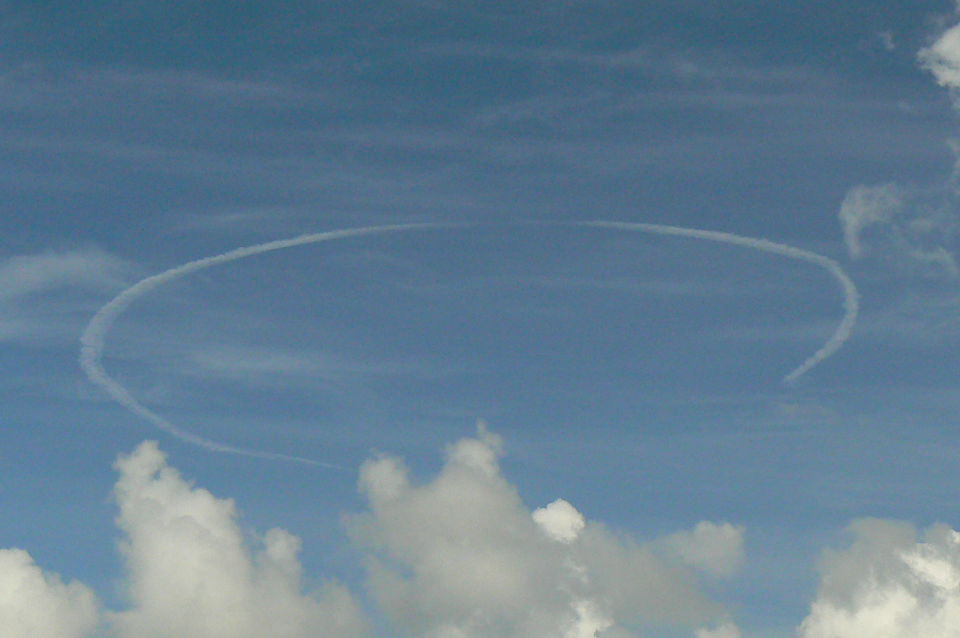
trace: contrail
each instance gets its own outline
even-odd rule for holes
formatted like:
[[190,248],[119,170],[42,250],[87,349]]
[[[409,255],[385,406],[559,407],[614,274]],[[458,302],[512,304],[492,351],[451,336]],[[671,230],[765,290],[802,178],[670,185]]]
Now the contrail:
[[288,455],[244,449],[220,443],[186,431],[140,403],[126,388],[107,373],[101,363],[106,337],[114,322],[134,301],[162,285],[206,268],[260,254],[308,244],[360,236],[420,229],[453,228],[456,224],[423,223],[366,227],[308,234],[235,249],[218,255],[194,260],[141,280],[123,291],[96,312],[80,337],[81,349],[79,361],[86,376],[94,383],[100,386],[119,404],[177,438],[214,452],[229,453],[260,458],[291,461],[339,469],[346,469],[339,465]]
[[595,227],[644,232],[654,234],[680,236],[742,246],[814,264],[829,272],[839,284],[843,292],[845,313],[831,337],[799,366],[786,375],[783,380],[786,384],[792,384],[818,364],[838,351],[851,335],[859,313],[859,293],[853,281],[835,260],[813,252],[763,239],[743,236],[730,233],[657,224],[603,221],[586,221],[582,222],[566,222],[570,225]]
[[[96,312],[81,335],[80,365],[88,378],[101,387],[120,405],[179,439],[214,452],[229,453],[253,457],[297,462],[337,469],[346,469],[339,465],[290,455],[245,449],[217,442],[186,431],[140,403],[128,390],[105,371],[102,360],[106,337],[115,321],[134,301],[162,285],[206,268],[264,253],[310,244],[359,236],[418,230],[467,228],[478,224],[456,223],[412,223],[363,227],[308,234],[235,249],[218,255],[194,260],[141,280],[123,291]],[[843,290],[845,314],[834,333],[824,345],[783,379],[790,384],[838,350],[851,335],[859,311],[859,296],[854,283],[834,260],[816,253],[766,240],[722,232],[654,224],[605,221],[574,221],[570,222],[530,221],[524,225],[593,227],[681,236],[743,246],[811,263],[827,270],[840,284]]]

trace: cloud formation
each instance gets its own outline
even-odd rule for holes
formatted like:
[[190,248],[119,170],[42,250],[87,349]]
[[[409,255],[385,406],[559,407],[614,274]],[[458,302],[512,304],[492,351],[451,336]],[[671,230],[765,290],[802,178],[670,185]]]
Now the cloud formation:
[[129,266],[119,259],[97,250],[79,250],[66,252],[48,252],[40,254],[11,256],[0,262],[0,302],[65,286],[77,286],[90,289],[109,290],[122,286],[130,272]]
[[[377,610],[365,610],[346,586],[330,580],[307,592],[299,559],[300,539],[281,529],[271,529],[253,542],[240,529],[235,504],[187,482],[167,461],[155,442],[145,442],[114,465],[120,474],[114,490],[126,570],[122,585],[127,607],[103,612],[89,587],[42,570],[23,549],[0,549],[0,624],[4,638],[170,638],[373,638],[373,613],[396,635],[423,638],[642,638],[645,626],[667,626],[696,638],[742,638],[739,628],[702,591],[697,573],[731,577],[743,562],[743,529],[727,523],[701,522],[692,528],[644,544],[587,518],[565,499],[531,511],[499,470],[503,441],[482,427],[478,434],[449,446],[443,468],[432,480],[416,484],[400,458],[381,454],[362,464],[358,486],[370,507],[345,519],[349,534],[364,558],[369,596]],[[939,523],[921,533],[906,522],[862,518],[848,527],[853,541],[844,549],[826,551],[821,562],[822,581],[809,613],[797,629],[798,638],[956,638],[960,620],[960,532]]]
[[[290,238],[241,247],[208,257],[193,260],[140,280],[122,291],[96,312],[81,334],[80,366],[90,381],[99,386],[118,404],[178,439],[214,452],[296,462],[342,469],[339,465],[283,454],[242,448],[208,439],[184,429],[142,403],[122,384],[108,374],[103,365],[103,354],[107,337],[115,321],[138,299],[159,287],[208,268],[271,252],[341,239],[415,231],[463,229],[478,226],[470,223],[410,223],[352,228],[300,235]],[[785,382],[793,382],[839,350],[851,336],[859,311],[859,294],[855,284],[836,261],[817,253],[763,239],[722,232],[657,224],[598,221],[574,222],[534,222],[529,225],[607,228],[614,230],[683,237],[746,247],[751,249],[813,264],[827,271],[840,286],[844,297],[844,315],[828,340],[802,363],[783,378]],[[291,366],[290,359],[280,362],[282,366]]]
[[126,608],[100,612],[94,592],[80,583],[63,584],[58,576],[43,572],[23,550],[0,550],[0,625],[4,638],[92,638],[99,635],[114,638],[373,638],[371,614],[378,614],[391,632],[413,638],[639,638],[639,625],[666,625],[700,638],[739,638],[739,632],[720,607],[701,591],[696,569],[728,574],[742,557],[741,529],[726,524],[700,523],[692,530],[643,544],[587,518],[563,498],[531,512],[499,470],[503,447],[500,438],[481,427],[479,434],[448,447],[445,466],[433,480],[414,485],[402,460],[381,454],[362,465],[358,484],[370,509],[347,517],[348,532],[364,556],[369,592],[377,610],[364,611],[354,595],[343,585],[329,580],[315,591],[305,591],[299,557],[300,539],[281,529],[271,529],[253,542],[240,529],[235,504],[187,482],[167,461],[155,442],[146,442],[114,464],[119,476],[114,491],[126,572],[120,584]]
[[[853,186],[846,194],[838,214],[849,256],[856,260],[869,256],[883,260],[898,268],[919,271],[924,274],[960,275],[960,267],[955,256],[956,239],[960,232],[960,219],[956,214],[958,192],[955,181],[930,188],[909,187],[892,183]],[[918,64],[933,75],[938,85],[948,89],[957,109],[960,105],[960,23],[946,30],[931,45],[917,52]],[[960,176],[960,162],[954,166],[954,179]],[[960,154],[960,148],[955,141],[950,141],[955,154]]]
[[17,549],[0,549],[0,626],[4,638],[85,638],[94,630],[98,623],[98,603],[92,591],[84,585],[76,582],[64,583],[58,575],[45,572],[35,564],[28,552]]
[[940,86],[953,90],[960,88],[960,25],[956,25],[946,31],[930,46],[919,51],[918,56],[921,66],[932,73]]
[[74,291],[112,291],[123,287],[133,273],[133,269],[124,261],[101,251],[89,249],[58,252],[50,251],[38,254],[15,255],[0,259],[0,341],[20,341],[57,336],[61,333],[74,334],[75,326],[66,331],[61,327],[79,310]]
[[875,519],[862,519],[852,524],[849,530],[855,539],[846,550],[828,552],[823,558],[821,586],[810,613],[799,629],[801,638],[860,638],[867,636],[878,638],[956,638],[960,624],[960,533],[944,525],[934,525],[918,537],[917,531],[907,523]]
[[192,487],[170,466],[154,442],[145,443],[115,464],[121,475],[114,492],[120,511],[117,522],[126,537],[121,547],[127,566],[126,590],[131,609],[108,615],[118,638],[263,638],[350,638],[370,635],[359,607],[344,586],[329,582],[317,592],[303,593],[299,560],[300,540],[282,529],[268,530],[257,549],[249,548],[238,524],[234,502],[218,498],[203,489]]
[[928,194],[912,192],[896,184],[889,183],[877,185],[857,185],[847,192],[838,215],[843,231],[845,244],[852,259],[860,259],[869,255],[915,269],[919,268],[927,272],[954,275],[960,274],[953,252],[948,248],[960,228],[957,218],[946,204],[936,200],[942,197],[950,198],[948,194]]
[[673,543],[696,554],[688,540],[721,537],[731,542],[709,542],[708,559],[695,555],[693,562],[726,569],[740,560],[740,531],[730,526],[702,523],[686,536],[643,545],[588,520],[569,503],[561,499],[531,512],[499,470],[502,441],[482,428],[478,437],[465,439],[448,448],[446,465],[434,480],[422,485],[413,484],[401,459],[383,455],[362,465],[359,487],[371,504],[370,512],[352,517],[349,524],[354,541],[368,552],[369,588],[391,622],[406,635],[430,638],[578,638],[635,636],[639,622],[694,628],[723,620],[723,611],[700,591],[695,575],[677,555],[657,549]]
[[839,213],[845,243],[851,258],[858,259],[863,258],[864,250],[861,235],[865,229],[878,224],[889,223],[900,210],[903,204],[900,189],[893,183],[874,186],[866,186],[862,185],[851,188],[846,195]]

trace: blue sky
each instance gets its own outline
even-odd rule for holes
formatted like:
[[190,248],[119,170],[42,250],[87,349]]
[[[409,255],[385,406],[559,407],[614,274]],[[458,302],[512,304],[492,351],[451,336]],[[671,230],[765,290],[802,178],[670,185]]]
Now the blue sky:
[[[48,610],[66,596],[75,615],[42,630],[55,638],[180,636],[215,638],[216,604],[175,628],[155,592],[191,591],[177,578],[195,568],[190,543],[136,504],[152,500],[172,520],[189,519],[223,542],[223,562],[252,565],[247,590],[214,559],[198,579],[246,600],[274,600],[263,592],[339,587],[246,609],[242,632],[275,626],[274,614],[304,619],[289,636],[324,636],[323,618],[344,618],[338,636],[496,637],[527,636],[711,638],[954,635],[960,556],[952,536],[957,469],[955,361],[959,350],[956,179],[960,50],[956,7],[949,2],[594,2],[114,2],[0,2],[0,393],[0,581],[40,584],[0,592],[0,611]],[[107,332],[101,364],[138,401],[185,431],[228,446],[313,459],[339,469],[212,452],[154,427],[116,402],[86,376],[78,363],[80,335],[100,307],[145,277],[242,246],[337,229],[412,223],[466,224],[323,241],[224,263],[171,280],[136,299]],[[769,240],[835,260],[857,285],[861,304],[857,324],[842,348],[791,385],[781,379],[827,342],[844,315],[843,291],[823,267],[741,245],[555,222],[598,220],[667,225]],[[528,585],[513,593],[531,615],[504,611],[502,572],[460,594],[448,580],[510,553]],[[567,539],[534,511],[560,499],[553,517],[576,531]],[[513,521],[529,535],[511,544],[494,523]],[[561,586],[543,584],[547,573],[567,583],[566,564],[590,575]],[[477,556],[445,555],[457,535]],[[880,600],[913,601],[910,613],[883,607]],[[160,577],[150,565],[178,564],[184,572]],[[266,533],[275,526],[303,540],[297,557],[290,537]],[[293,580],[277,586],[270,564]],[[302,586],[284,569],[302,566]],[[639,570],[621,573],[604,556]],[[222,513],[233,498],[239,518]],[[459,529],[456,520],[490,522]]]

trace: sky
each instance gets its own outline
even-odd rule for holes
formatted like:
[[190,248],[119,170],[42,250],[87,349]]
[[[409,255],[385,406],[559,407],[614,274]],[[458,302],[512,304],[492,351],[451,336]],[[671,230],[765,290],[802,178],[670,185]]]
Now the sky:
[[111,0],[97,3],[0,1],[0,638],[905,638],[960,637],[960,521],[957,516],[960,312],[960,6],[947,0],[799,2],[681,0],[317,2]]

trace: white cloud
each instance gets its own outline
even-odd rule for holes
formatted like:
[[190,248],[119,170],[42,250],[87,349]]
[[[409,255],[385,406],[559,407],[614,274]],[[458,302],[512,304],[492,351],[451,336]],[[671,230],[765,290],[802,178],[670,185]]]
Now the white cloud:
[[[0,260],[0,341],[20,341],[61,336],[74,339],[81,319],[77,314],[81,305],[71,293],[111,291],[122,288],[133,272],[133,268],[121,259],[97,250],[91,249],[11,256]],[[90,310],[84,307],[84,317]]]
[[545,507],[536,509],[533,513],[533,519],[550,538],[558,542],[569,543],[575,541],[586,524],[584,516],[568,502],[562,499],[557,499]]
[[932,193],[910,192],[894,183],[868,186],[861,185],[851,188],[846,195],[838,214],[849,255],[856,260],[868,255],[894,262],[898,266],[952,275],[960,274],[952,249],[953,241],[960,229],[960,221],[947,204],[951,197],[949,193]]
[[[858,185],[848,191],[838,214],[850,258],[859,259],[869,254],[912,269],[955,276],[960,274],[954,251],[955,240],[960,230],[960,220],[955,213],[957,197],[956,189],[947,184],[924,193],[916,187],[907,189],[895,183],[875,185]],[[955,106],[960,106],[960,25],[956,25],[943,32],[931,46],[921,49],[917,55],[920,65],[933,74],[938,84],[950,90]],[[881,32],[880,36],[889,50],[893,48],[892,36]],[[960,177],[960,162],[954,168],[954,177]],[[960,153],[956,142],[950,142],[956,155]]]
[[299,558],[300,540],[281,529],[268,530],[256,552],[249,548],[238,525],[234,502],[217,498],[205,490],[193,487],[171,469],[154,442],[148,442],[116,463],[121,475],[114,491],[121,511],[117,523],[127,536],[121,546],[128,568],[126,589],[132,608],[109,616],[120,638],[261,638],[268,635],[278,638],[350,638],[369,635],[359,609],[347,589],[331,582],[314,594],[302,594]]
[[918,58],[922,66],[933,74],[939,85],[952,89],[960,88],[960,25],[956,25],[946,31],[929,47],[923,49],[918,52]]
[[[383,455],[364,462],[358,479],[371,509],[348,518],[348,526],[365,557],[371,593],[392,632],[414,638],[638,638],[637,624],[666,624],[701,638],[740,638],[720,607],[702,595],[694,572],[683,563],[723,570],[740,550],[740,530],[727,524],[700,523],[693,531],[644,545],[587,518],[562,498],[531,513],[499,469],[503,441],[481,424],[478,435],[448,447],[445,467],[433,481],[415,486],[401,460]],[[120,511],[116,521],[123,534],[120,549],[127,568],[120,586],[127,608],[100,613],[93,591],[79,583],[63,584],[56,575],[44,573],[23,550],[0,550],[0,634],[5,638],[90,638],[104,634],[114,638],[369,638],[372,625],[346,587],[329,581],[314,592],[304,592],[299,558],[300,540],[282,529],[271,529],[254,543],[240,530],[235,504],[187,482],[167,461],[155,442],[145,442],[114,465],[120,474],[113,493]],[[679,550],[664,551],[672,542]]]
[[856,186],[848,191],[839,211],[839,217],[843,230],[845,242],[850,256],[855,259],[861,258],[864,253],[861,235],[865,228],[879,224],[890,223],[902,205],[902,198],[898,187],[892,183],[875,186]]
[[98,624],[98,603],[92,591],[80,583],[63,583],[58,575],[45,572],[34,563],[31,557],[26,551],[14,549],[0,549],[0,629],[3,638],[82,638],[89,635]]
[[75,287],[98,290],[111,290],[122,286],[131,269],[121,260],[97,250],[83,250],[59,253],[51,252],[40,254],[9,257],[0,263],[0,301],[6,301],[19,297],[63,287]]
[[936,525],[928,529],[919,541],[916,529],[906,523],[875,519],[862,519],[850,526],[854,541],[847,549],[825,553],[822,563],[822,581],[818,595],[800,629],[801,638],[860,638],[867,636],[878,638],[956,638],[960,633],[960,533],[944,525]]
[[533,512],[523,504],[515,488],[500,473],[498,459],[503,450],[501,440],[481,427],[480,437],[464,439],[448,449],[446,465],[435,479],[422,485],[412,484],[402,460],[384,455],[363,464],[359,487],[369,500],[372,511],[349,518],[349,526],[356,542],[368,552],[369,589],[391,622],[406,635],[428,638],[466,637],[473,638],[578,638],[634,636],[630,627],[637,622],[665,623],[695,628],[719,619],[722,611],[700,592],[694,574],[679,561],[666,558],[651,545],[642,545],[595,522],[588,522],[570,503],[560,500]]

